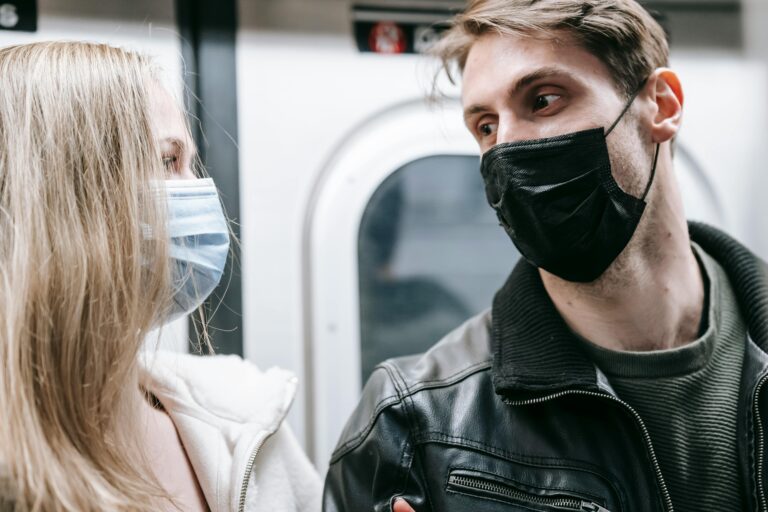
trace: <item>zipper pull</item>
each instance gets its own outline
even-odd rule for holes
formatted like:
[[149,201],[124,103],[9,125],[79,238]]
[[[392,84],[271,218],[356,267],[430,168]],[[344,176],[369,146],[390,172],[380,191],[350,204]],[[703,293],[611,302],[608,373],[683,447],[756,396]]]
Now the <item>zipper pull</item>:
[[594,512],[610,512],[609,510],[603,507],[598,504],[591,502],[582,502],[581,507],[581,511]]

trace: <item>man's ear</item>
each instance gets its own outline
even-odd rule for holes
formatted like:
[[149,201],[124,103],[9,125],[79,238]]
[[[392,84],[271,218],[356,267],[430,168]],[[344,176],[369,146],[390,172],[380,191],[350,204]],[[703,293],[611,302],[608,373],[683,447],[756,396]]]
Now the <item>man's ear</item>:
[[650,99],[655,103],[656,111],[652,121],[651,132],[654,143],[663,143],[675,138],[681,128],[684,97],[682,86],[678,76],[675,72],[667,68],[659,68],[650,77],[648,83]]

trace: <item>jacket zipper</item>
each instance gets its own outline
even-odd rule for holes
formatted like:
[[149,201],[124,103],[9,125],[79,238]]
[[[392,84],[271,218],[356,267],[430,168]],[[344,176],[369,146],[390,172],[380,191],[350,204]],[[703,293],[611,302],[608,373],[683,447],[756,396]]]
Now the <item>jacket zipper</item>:
[[[285,417],[293,402],[296,395],[292,393],[283,410],[283,415],[276,420],[263,437],[256,444],[250,454],[241,485],[238,508],[238,512],[245,512],[246,499],[248,487],[253,470],[255,466],[256,458],[261,449],[268,439],[277,433]],[[294,387],[296,383],[295,376],[292,380]]]
[[238,512],[245,512],[246,498],[249,481],[255,465],[256,458],[261,448],[270,437],[275,434],[276,430],[267,434],[264,438],[259,441],[252,451],[245,469],[245,473],[242,481],[238,508]]
[[510,486],[500,483],[481,478],[463,475],[450,475],[448,483],[449,487],[460,489],[481,491],[487,493],[521,502],[538,505],[544,505],[564,509],[577,511],[600,512],[611,512],[598,504],[576,498],[562,497],[559,498],[538,496],[518,490]]
[[768,373],[760,379],[755,390],[754,399],[754,410],[757,433],[758,452],[757,459],[757,487],[759,503],[758,511],[768,511],[768,502],[763,484],[764,460],[764,451],[765,447],[764,436],[764,428],[759,411],[759,400],[760,392],[762,387],[768,379]]
[[666,512],[674,512],[673,506],[670,495],[661,471],[656,454],[651,441],[650,435],[645,424],[639,414],[627,403],[615,396],[605,393],[601,393],[582,390],[567,390],[547,396],[528,400],[519,401],[515,401],[505,398],[504,400],[508,405],[515,406],[533,405],[542,403],[568,395],[580,395],[594,397],[611,400],[621,405],[632,414],[641,428],[644,440],[650,456],[657,480],[663,499]]

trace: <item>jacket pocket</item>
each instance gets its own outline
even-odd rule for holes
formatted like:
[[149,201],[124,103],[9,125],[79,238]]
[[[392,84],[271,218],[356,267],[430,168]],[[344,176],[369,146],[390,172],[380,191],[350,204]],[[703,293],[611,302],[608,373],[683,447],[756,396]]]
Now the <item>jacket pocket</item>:
[[551,490],[531,489],[511,481],[476,471],[461,469],[452,469],[449,474],[446,490],[450,493],[455,493],[512,504],[519,505],[529,510],[546,511],[573,511],[596,512],[611,512],[599,503],[588,497],[580,496],[559,490]]

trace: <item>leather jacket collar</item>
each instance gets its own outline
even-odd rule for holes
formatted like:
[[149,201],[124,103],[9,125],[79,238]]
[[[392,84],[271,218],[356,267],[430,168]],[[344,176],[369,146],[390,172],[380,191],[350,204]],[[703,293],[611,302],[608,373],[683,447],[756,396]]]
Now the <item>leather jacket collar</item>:
[[[521,260],[514,269],[507,281],[494,298],[492,320],[493,382],[496,394],[521,398],[547,394],[567,389],[582,389],[599,392],[597,370],[579,345],[547,294],[537,269],[525,260]],[[744,246],[721,231],[703,224],[692,222],[688,225],[692,240],[698,244],[724,268],[735,290],[740,308],[747,321],[750,335],[756,345],[764,352],[768,351],[768,266]]]

